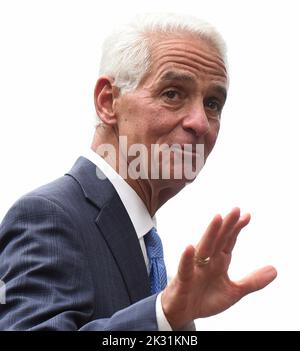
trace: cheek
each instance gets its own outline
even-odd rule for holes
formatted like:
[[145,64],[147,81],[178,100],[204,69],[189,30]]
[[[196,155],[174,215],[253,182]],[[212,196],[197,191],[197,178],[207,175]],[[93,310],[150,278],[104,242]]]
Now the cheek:
[[218,135],[220,127],[219,125],[212,127],[208,134],[206,135],[205,140],[205,154],[209,154],[213,148],[216,142]]
[[142,134],[146,136],[151,139],[155,139],[164,134],[170,130],[170,119],[163,109],[155,107],[149,106],[145,106],[144,108],[140,109],[139,113],[138,124],[138,128]]
[[119,133],[122,135],[128,135],[132,141],[147,144],[156,143],[161,136],[168,134],[174,129],[174,124],[176,120],[176,116],[172,115],[155,101],[146,97],[141,97],[136,96],[132,97],[127,97],[123,99],[119,106],[118,115],[118,121]]

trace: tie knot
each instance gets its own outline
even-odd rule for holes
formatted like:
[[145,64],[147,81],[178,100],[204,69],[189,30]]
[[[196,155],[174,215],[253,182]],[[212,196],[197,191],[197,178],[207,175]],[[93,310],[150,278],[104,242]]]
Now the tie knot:
[[145,236],[144,238],[147,250],[147,253],[150,260],[154,258],[163,258],[163,249],[161,240],[157,232],[155,227],[153,227]]

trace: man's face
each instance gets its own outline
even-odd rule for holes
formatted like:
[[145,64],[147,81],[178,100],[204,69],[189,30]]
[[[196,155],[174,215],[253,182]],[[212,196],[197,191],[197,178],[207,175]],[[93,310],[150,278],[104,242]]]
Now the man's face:
[[221,111],[226,99],[227,75],[224,63],[215,49],[205,41],[185,36],[180,37],[156,39],[152,46],[151,55],[152,64],[150,73],[146,75],[135,91],[121,96],[117,101],[118,129],[119,135],[127,136],[128,147],[133,144],[144,144],[150,152],[152,144],[182,145],[187,144],[193,145],[193,152],[197,144],[204,144],[204,161],[206,159],[215,144],[220,126]]

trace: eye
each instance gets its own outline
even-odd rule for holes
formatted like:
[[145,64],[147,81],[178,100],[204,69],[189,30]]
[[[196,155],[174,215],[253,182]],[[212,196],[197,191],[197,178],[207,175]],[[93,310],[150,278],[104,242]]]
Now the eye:
[[206,101],[205,106],[209,108],[211,110],[217,112],[221,112],[222,108],[222,107],[218,100],[214,98],[211,98]]
[[168,99],[168,100],[175,101],[180,98],[180,94],[177,90],[171,89],[170,89],[166,91],[161,95],[164,97]]

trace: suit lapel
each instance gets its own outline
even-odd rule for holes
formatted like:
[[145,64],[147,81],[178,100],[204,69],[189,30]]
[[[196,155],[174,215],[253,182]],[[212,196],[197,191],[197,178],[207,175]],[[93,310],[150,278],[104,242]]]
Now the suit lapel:
[[101,210],[95,221],[100,232],[103,236],[118,266],[128,290],[128,294],[132,303],[137,301],[150,295],[150,289],[149,280],[144,259],[136,233],[127,212],[116,191],[108,179],[99,179],[96,174],[96,167],[93,163],[82,157],[80,157],[77,161],[72,169],[68,174],[77,180],[81,187],[87,199],[95,204]]
[[99,229],[102,233],[116,261],[121,272],[128,290],[128,293],[132,302],[133,303],[150,295],[150,291],[149,280],[144,260],[139,242],[135,231],[126,210],[125,209],[117,194],[101,211],[96,221]]

